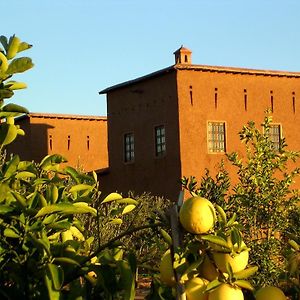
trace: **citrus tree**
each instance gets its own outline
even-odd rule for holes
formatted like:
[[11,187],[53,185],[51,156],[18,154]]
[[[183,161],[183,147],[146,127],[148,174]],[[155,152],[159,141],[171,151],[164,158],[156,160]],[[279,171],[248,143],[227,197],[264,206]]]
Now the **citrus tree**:
[[[98,188],[96,173],[85,174],[69,166],[62,168],[61,164],[66,162],[65,158],[58,154],[47,156],[39,162],[23,161],[17,155],[7,158],[3,153],[4,147],[14,141],[18,134],[26,134],[14,121],[14,117],[29,112],[25,108],[15,104],[3,102],[14,95],[15,90],[26,87],[25,83],[10,80],[14,74],[24,72],[33,67],[31,59],[27,57],[18,57],[19,53],[32,47],[15,36],[8,38],[1,36],[0,61],[0,151],[1,155],[0,176],[0,299],[124,299],[133,300],[135,296],[137,262],[135,254],[119,242],[125,237],[145,229],[161,226],[155,219],[138,226],[122,226],[128,215],[137,210],[139,202],[130,198],[123,198],[118,192],[103,196]],[[100,222],[105,221],[110,229],[118,233],[107,239],[97,238],[95,244],[93,236],[84,226],[82,215],[89,215],[96,219],[97,229],[104,225]]]
[[300,199],[298,190],[292,190],[292,185],[300,172],[300,168],[296,166],[293,170],[289,169],[299,156],[299,152],[287,150],[287,145],[284,138],[280,140],[279,148],[276,149],[269,136],[270,126],[272,122],[272,117],[267,113],[261,129],[257,129],[254,122],[249,122],[239,133],[241,141],[245,146],[246,150],[245,158],[239,157],[237,153],[233,153],[227,156],[229,160],[236,167],[239,178],[239,182],[234,186],[232,195],[229,201],[232,202],[244,228],[244,237],[247,241],[250,247],[254,250],[250,261],[260,266],[260,271],[255,278],[257,285],[265,285],[272,284],[279,285],[282,272],[286,265],[286,261],[284,255],[291,230],[296,226],[295,220],[296,220],[295,214],[298,214],[299,220],[299,209],[296,204]]
[[[298,152],[288,151],[285,139],[281,139],[278,149],[274,148],[274,143],[270,140],[269,133],[272,118],[267,111],[264,121],[259,129],[253,121],[244,126],[239,134],[240,138],[246,149],[245,153],[242,157],[235,153],[228,154],[228,160],[237,167],[238,181],[235,185],[231,185],[228,172],[221,165],[215,177],[210,176],[208,169],[205,175],[198,183],[194,177],[182,178],[183,187],[192,194],[206,197],[226,210],[227,217],[231,217],[236,213],[240,223],[244,242],[253,250],[249,258],[250,263],[258,266],[259,270],[252,278],[251,282],[257,287],[271,285],[284,286],[288,293],[296,295],[299,291],[299,281],[297,273],[297,248],[293,242],[294,248],[289,245],[288,240],[299,241],[300,220],[299,199],[299,191],[293,189],[293,184],[299,174],[299,169],[295,163],[299,156]],[[290,168],[294,165],[294,169]]]

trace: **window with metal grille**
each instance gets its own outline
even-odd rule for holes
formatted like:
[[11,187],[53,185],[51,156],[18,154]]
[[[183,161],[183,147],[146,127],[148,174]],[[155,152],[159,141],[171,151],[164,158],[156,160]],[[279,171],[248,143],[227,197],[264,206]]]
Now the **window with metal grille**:
[[165,154],[166,150],[166,144],[165,127],[163,126],[159,126],[155,127],[155,144],[156,156],[162,156]]
[[128,133],[124,135],[124,161],[127,162],[133,162],[134,160],[134,134],[132,133]]
[[215,153],[226,152],[225,133],[225,122],[208,122],[208,151],[211,153]]
[[273,142],[274,148],[274,149],[279,150],[280,143],[281,139],[281,126],[278,124],[272,124],[274,125],[270,125],[269,133],[269,137],[272,142]]

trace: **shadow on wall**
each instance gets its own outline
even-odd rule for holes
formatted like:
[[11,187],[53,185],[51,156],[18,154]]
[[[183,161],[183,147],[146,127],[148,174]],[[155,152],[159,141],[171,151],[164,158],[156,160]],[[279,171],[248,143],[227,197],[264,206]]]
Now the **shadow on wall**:
[[54,128],[53,126],[46,124],[30,124],[26,122],[19,122],[20,127],[25,131],[25,136],[18,136],[16,140],[11,144],[6,147],[7,155],[14,154],[18,154],[22,160],[34,161],[39,162],[47,155],[49,154],[51,147],[51,136],[49,136],[48,131],[50,128]]

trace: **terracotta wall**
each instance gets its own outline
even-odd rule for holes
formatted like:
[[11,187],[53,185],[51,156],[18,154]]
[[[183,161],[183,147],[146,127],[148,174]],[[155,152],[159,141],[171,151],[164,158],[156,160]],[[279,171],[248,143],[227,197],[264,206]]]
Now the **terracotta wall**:
[[26,137],[18,137],[16,141],[8,148],[9,152],[18,153],[22,159],[40,161],[45,155],[59,153],[68,159],[68,164],[74,167],[78,167],[86,171],[95,170],[108,167],[107,138],[107,123],[106,118],[96,117],[85,117],[62,115],[53,115],[33,114],[28,118],[23,118],[16,122],[26,131]]
[[[178,138],[178,113],[176,79],[175,71],[163,76],[160,76],[109,92],[107,96],[108,128],[109,166],[109,174],[100,178],[101,189],[106,192],[117,190],[126,194],[130,189],[138,194],[149,191],[156,195],[164,195],[173,199],[177,198],[180,187],[179,180],[181,172],[180,167],[179,147]],[[154,128],[160,125],[164,125],[166,130],[166,155],[162,157],[155,157]],[[135,157],[134,162],[128,163],[124,162],[124,134],[130,132],[134,133],[135,147]]]
[[[207,148],[207,121],[226,121],[226,140],[227,152],[237,151],[241,154],[246,151],[239,139],[238,133],[249,120],[255,121],[257,125],[262,123],[264,116],[264,111],[271,106],[271,94],[273,98],[273,122],[282,125],[282,134],[286,139],[290,150],[300,150],[300,132],[299,128],[300,116],[300,78],[288,78],[284,76],[253,75],[211,72],[206,71],[180,70],[178,74],[178,87],[180,134],[182,175],[187,176],[193,175],[199,178],[204,174],[204,167],[214,171],[216,165],[222,158],[226,159],[224,154],[209,154]],[[236,171],[235,167],[229,167],[232,178],[236,178]],[[245,94],[247,94],[247,107],[245,110]],[[217,103],[215,103],[215,93],[217,93]],[[295,101],[295,111],[293,105],[293,96]],[[191,92],[194,100],[191,102]]]

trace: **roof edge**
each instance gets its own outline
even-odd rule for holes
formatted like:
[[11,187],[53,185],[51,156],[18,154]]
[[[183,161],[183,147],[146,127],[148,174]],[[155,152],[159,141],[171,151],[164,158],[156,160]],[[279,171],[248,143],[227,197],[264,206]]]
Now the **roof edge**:
[[126,81],[122,83],[117,84],[109,87],[101,91],[99,91],[99,94],[106,94],[111,91],[139,82],[152,78],[157,77],[175,70],[174,65],[173,65],[157,71],[156,71],[140,77],[136,78],[132,80]]

